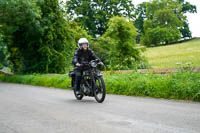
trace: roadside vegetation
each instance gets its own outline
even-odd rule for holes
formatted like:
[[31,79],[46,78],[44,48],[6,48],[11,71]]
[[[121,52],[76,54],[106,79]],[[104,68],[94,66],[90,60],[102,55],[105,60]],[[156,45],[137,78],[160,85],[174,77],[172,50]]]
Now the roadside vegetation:
[[[107,93],[111,94],[115,94],[133,96],[152,97],[157,98],[174,99],[189,100],[196,101],[200,101],[200,73],[195,73],[184,71],[180,71],[180,72],[163,75],[153,74],[149,73],[143,74],[134,72],[128,73],[115,73],[103,74],[106,86]],[[52,74],[50,75],[46,74],[42,75],[38,74],[28,75],[21,75],[7,76],[0,74],[0,81],[8,82],[13,83],[17,83],[33,85],[51,87],[66,89],[69,89],[71,79],[69,78],[67,74],[54,75]]]

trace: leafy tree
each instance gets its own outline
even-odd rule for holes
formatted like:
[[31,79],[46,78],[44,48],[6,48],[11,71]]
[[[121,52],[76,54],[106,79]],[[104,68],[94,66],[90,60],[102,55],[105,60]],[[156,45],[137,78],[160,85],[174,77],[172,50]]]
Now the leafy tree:
[[[195,5],[191,5],[189,2],[185,2],[185,0],[177,0],[173,2],[175,2],[178,3],[177,8],[181,8],[182,9],[178,9],[174,8],[174,6],[170,6],[169,8],[173,9],[174,12],[177,16],[179,20],[183,23],[181,27],[178,28],[181,33],[181,37],[184,38],[188,37],[191,38],[192,36],[191,32],[189,28],[189,24],[187,18],[185,14],[188,13],[196,13],[196,7]],[[144,34],[144,22],[147,18],[147,5],[152,2],[144,2],[140,4],[139,4],[136,9],[135,14],[136,18],[134,24],[138,30],[139,34],[137,38],[137,43],[138,41],[138,44],[141,39],[141,35]],[[157,7],[155,6],[148,10],[152,11],[154,10],[158,10],[157,5]],[[167,2],[169,2],[173,5],[170,1]],[[165,2],[163,1],[163,3],[167,3]],[[157,4],[155,3],[157,2],[155,2],[153,3]],[[150,8],[149,6],[148,8]],[[148,15],[150,15],[149,13]],[[148,40],[147,38],[146,40]],[[159,4],[159,1],[158,2]]]
[[154,0],[150,3],[147,3],[147,9],[146,16],[147,14],[147,19],[144,23],[144,33],[141,40],[145,45],[149,45],[154,44],[154,45],[167,44],[171,42],[176,42],[181,36],[181,32],[180,34],[179,28],[182,27],[183,23],[179,18],[182,17],[184,17],[182,13],[181,12],[182,9],[180,4],[177,2],[173,0],[162,0],[164,1],[158,0]]
[[82,28],[77,22],[73,21],[69,23],[71,30],[72,28],[72,33],[74,36],[75,42],[77,43],[80,38],[84,38],[83,37],[88,39],[90,43],[92,39],[93,38],[89,35],[88,35],[87,31]]
[[5,44],[4,43],[4,36],[2,32],[2,25],[0,25],[0,69],[2,69],[5,65],[6,67],[6,62],[7,48]]
[[[30,47],[31,45],[35,45],[35,47],[38,47],[38,42],[34,39],[41,35],[38,30],[39,30],[40,24],[39,20],[40,18],[40,11],[36,5],[35,1],[21,0],[1,0],[0,3],[0,22],[3,26],[3,30],[6,38],[5,38],[8,50],[10,54],[9,60],[10,60],[13,65],[13,68],[15,72],[21,72],[24,66],[25,69],[26,62],[32,61],[36,63],[30,64],[29,63],[29,67],[32,66],[37,63],[37,60],[38,56],[35,51],[35,48]],[[32,55],[28,54],[31,53]]]
[[185,0],[178,0],[179,2],[180,3],[181,3],[183,7],[182,10],[183,13],[189,13],[187,12],[192,13],[197,13],[196,6],[189,3],[190,2],[185,2]]
[[100,0],[70,0],[69,2],[68,0],[66,4],[67,8],[67,12],[74,18],[76,22],[80,23],[89,33],[91,35],[94,37],[97,35],[103,35],[106,30],[108,26],[108,22],[111,17],[116,16],[125,16],[133,19],[134,15],[133,16],[134,5],[132,4],[132,0]]
[[94,49],[95,54],[105,63],[108,69],[112,69],[115,65],[115,57],[116,59],[114,52],[115,54],[115,41],[109,37],[105,37],[101,36],[101,37],[93,39],[91,44],[90,46],[93,51]]
[[70,66],[71,62],[69,59],[71,57],[73,49],[75,48],[75,42],[73,32],[69,24],[65,18],[64,17],[64,12],[62,8],[60,6],[58,0],[44,0],[44,2],[40,3],[39,2],[42,13],[41,26],[45,25],[44,26],[42,34],[42,38],[40,40],[40,46],[38,51],[40,56],[40,67],[42,72],[51,73],[63,73],[67,70],[65,69]]
[[124,69],[133,68],[134,64],[135,66],[136,61],[138,61],[141,59],[140,50],[136,48],[136,43],[135,39],[137,35],[136,29],[133,25],[131,21],[126,18],[122,17],[114,17],[112,18],[111,18],[108,24],[108,28],[104,35],[103,36],[104,40],[107,40],[111,43],[106,43],[109,45],[106,47],[105,45],[104,47],[109,48],[111,52],[109,58],[107,58],[111,61],[110,64],[111,66],[120,69]]
[[141,39],[142,34],[144,34],[144,27],[143,29],[144,22],[147,17],[146,16],[146,2],[142,2],[144,3],[139,4],[136,9],[135,12],[135,18],[136,16],[134,23],[135,27],[137,28],[137,32],[139,33],[136,39],[136,42],[139,43]]
[[0,24],[3,24],[3,31],[5,32],[7,47],[10,54],[9,60],[12,62],[14,72],[33,73],[31,72],[44,73],[63,73],[67,70],[65,69],[70,66],[71,62],[69,59],[72,55],[73,50],[75,47],[75,36],[66,18],[64,18],[64,12],[57,0],[42,0],[44,1],[36,0],[0,0]]
[[[188,13],[197,13],[196,6],[189,3],[190,2],[185,2],[185,0],[179,0],[179,2],[182,6],[182,11],[181,12],[185,14]],[[184,24],[183,27],[180,28],[180,32],[182,33],[182,38],[186,38],[187,37],[192,38],[192,36],[191,32],[189,28],[189,24],[187,19],[186,16],[184,20],[183,18],[182,20]]]
[[[148,45],[146,46],[151,46],[151,44],[161,45],[166,44],[168,44],[170,42],[174,42],[174,40],[178,40],[180,37],[180,31],[177,29],[170,29],[166,27],[161,27],[157,26],[156,28],[153,28],[149,30],[147,30],[145,35],[142,41]],[[152,43],[147,43],[150,42]]]

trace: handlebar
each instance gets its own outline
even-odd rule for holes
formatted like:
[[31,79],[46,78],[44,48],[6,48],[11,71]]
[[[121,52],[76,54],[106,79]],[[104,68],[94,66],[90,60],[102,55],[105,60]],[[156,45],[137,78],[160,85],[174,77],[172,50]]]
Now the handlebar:
[[105,67],[105,65],[103,64],[104,63],[99,60],[97,58],[96,60],[92,60],[89,62],[82,62],[82,64],[79,64],[81,65],[76,67],[81,67],[88,66],[92,65],[93,62],[97,63],[97,65],[101,65]]

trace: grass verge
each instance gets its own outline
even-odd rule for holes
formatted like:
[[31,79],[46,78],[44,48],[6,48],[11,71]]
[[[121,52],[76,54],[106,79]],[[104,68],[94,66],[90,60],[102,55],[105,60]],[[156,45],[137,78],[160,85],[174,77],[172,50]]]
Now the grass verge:
[[65,74],[65,75],[49,74],[51,75],[47,74],[41,75],[40,74],[28,75],[16,75],[10,76],[1,74],[0,77],[0,82],[3,81],[1,82],[17,83],[33,85],[39,86],[52,87],[65,89],[69,89],[70,83],[71,79]]
[[[200,73],[182,72],[174,73],[166,75],[146,74],[135,73],[131,72],[133,73],[115,74],[105,74],[104,77],[105,83],[106,85],[107,93],[114,94],[126,95],[131,96],[145,96],[157,98],[174,99],[189,100],[196,101],[200,101]],[[64,75],[42,75],[38,74],[34,75],[20,75],[8,76],[0,74],[0,81],[15,83],[20,83],[25,84],[42,86],[60,88],[67,89],[70,84],[71,79],[66,74]]]

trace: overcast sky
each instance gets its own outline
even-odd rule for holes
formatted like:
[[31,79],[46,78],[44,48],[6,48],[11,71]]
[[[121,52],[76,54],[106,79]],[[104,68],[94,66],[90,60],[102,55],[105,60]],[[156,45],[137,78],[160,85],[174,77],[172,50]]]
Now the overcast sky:
[[[197,9],[197,13],[191,14],[193,13],[190,13],[186,14],[189,22],[190,29],[192,33],[192,36],[195,37],[200,37],[200,0],[184,0],[188,2],[189,2],[194,5],[196,5]],[[133,3],[136,5],[141,3],[145,1],[151,1],[149,0],[133,0]]]

